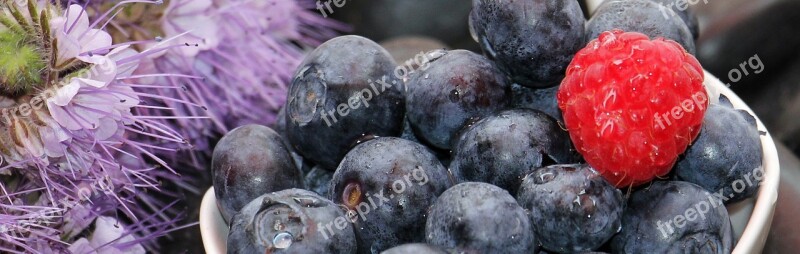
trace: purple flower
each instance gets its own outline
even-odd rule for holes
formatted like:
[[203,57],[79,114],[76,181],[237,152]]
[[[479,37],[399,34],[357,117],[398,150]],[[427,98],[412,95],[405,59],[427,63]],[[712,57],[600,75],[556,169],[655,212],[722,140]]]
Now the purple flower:
[[[129,39],[135,38],[146,30],[150,36],[179,37],[172,45],[185,44],[196,46],[167,51],[160,55],[153,55],[152,60],[143,62],[140,69],[164,73],[175,73],[203,77],[203,79],[182,80],[178,77],[165,77],[148,80],[180,86],[185,90],[168,90],[148,91],[162,96],[207,106],[208,119],[183,118],[162,122],[166,126],[170,126],[189,140],[192,146],[166,145],[184,153],[159,153],[175,164],[187,162],[187,154],[190,160],[180,168],[190,169],[185,175],[197,175],[196,171],[208,168],[207,157],[212,150],[210,144],[235,127],[252,123],[269,125],[273,123],[279,110],[285,102],[288,84],[298,64],[307,50],[336,35],[335,31],[348,28],[333,20],[324,19],[312,10],[315,2],[310,0],[170,0],[162,10],[152,10],[156,13],[162,13],[154,24],[137,17],[117,19],[113,22],[115,29],[115,38],[127,33]],[[194,105],[175,101],[166,101],[162,106],[174,109],[176,115],[197,115],[203,111]],[[158,116],[162,113],[143,109],[142,114]]]
[[[164,124],[165,120],[183,118],[171,108],[146,105],[145,101],[169,100],[171,105],[197,105],[188,101],[164,97],[156,92],[162,90],[179,90],[172,95],[183,96],[179,89],[171,84],[158,82],[141,83],[142,78],[161,77],[183,82],[192,78],[185,75],[143,71],[138,66],[149,57],[187,46],[169,44],[170,39],[114,42],[105,28],[108,21],[125,2],[158,2],[139,0],[125,1],[100,14],[93,21],[81,5],[69,5],[63,9],[46,1],[18,0],[1,8],[0,19],[0,59],[4,63],[0,68],[0,160],[0,204],[0,253],[63,252],[67,250],[85,250],[89,247],[104,253],[109,250],[142,252],[153,247],[151,240],[176,228],[175,214],[167,209],[173,205],[164,203],[146,192],[161,190],[159,181],[182,182],[171,167],[152,151],[174,151],[168,144],[187,144],[181,133]],[[128,225],[113,230],[109,228],[108,216],[114,216],[113,221],[126,221]],[[96,232],[88,238],[74,239],[94,223]],[[199,114],[192,114],[189,118],[204,118]],[[145,160],[154,161],[160,165],[147,164]],[[147,143],[136,137],[148,137]],[[139,113],[145,107],[147,114]]]
[[133,244],[126,246],[122,246],[108,243],[118,242],[132,242],[136,240],[132,235],[126,234],[124,226],[116,220],[109,217],[101,216],[96,219],[94,232],[87,238],[81,238],[75,241],[68,249],[73,253],[118,253],[141,254],[146,253],[144,248],[139,244]]

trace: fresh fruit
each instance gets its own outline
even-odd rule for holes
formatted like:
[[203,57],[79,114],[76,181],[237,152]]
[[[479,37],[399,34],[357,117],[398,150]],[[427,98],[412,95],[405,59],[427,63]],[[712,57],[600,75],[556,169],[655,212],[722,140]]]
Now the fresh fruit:
[[544,166],[555,164],[575,163],[580,160],[572,145],[567,132],[562,129],[554,119],[539,111],[524,109],[514,109],[496,113],[478,121],[468,127],[455,139],[452,152],[454,158],[449,168],[455,176],[464,180],[490,183],[506,190],[515,195],[526,172]]
[[[431,147],[427,147],[432,150],[431,151],[439,160],[446,169],[450,163],[451,159],[452,159],[449,151],[442,150]],[[423,143],[416,136],[407,120],[404,120],[403,131],[400,137],[401,138],[417,143]]]
[[385,251],[381,252],[381,254],[447,254],[450,253],[440,247],[424,243],[408,243],[410,244],[405,244],[394,247]]
[[400,138],[401,138],[418,143],[422,143],[421,142],[416,136],[413,132],[413,130],[410,125],[410,124],[407,119],[404,119],[403,126],[403,130],[400,136]]
[[496,186],[487,183],[473,182],[466,182],[454,186],[444,192],[429,209],[425,229],[425,234],[427,243],[448,248],[456,248],[459,252],[472,253],[536,253],[537,249],[536,238],[528,217],[525,211],[508,192]]
[[485,55],[496,62],[516,83],[531,87],[547,87],[557,85],[564,75],[564,71],[575,53],[585,45],[584,38],[584,25],[586,21],[577,0],[473,0],[473,10],[470,16],[470,24],[473,37],[481,46]]
[[278,112],[276,116],[276,121],[269,127],[271,128],[276,132],[281,135],[281,136],[286,137],[286,109],[285,107],[281,107]]
[[513,108],[527,108],[541,111],[552,117],[563,124],[563,116],[558,106],[557,97],[556,95],[560,86],[556,86],[549,88],[545,88],[537,89],[525,87],[517,84],[512,84],[512,104]]
[[405,109],[403,103],[403,82],[394,78],[393,72],[396,65],[389,53],[371,40],[357,36],[342,36],[327,41],[310,53],[300,65],[288,93],[286,108],[286,129],[290,143],[306,158],[325,168],[334,169],[346,153],[359,139],[365,136],[398,136],[402,129],[402,121]]
[[675,12],[683,21],[687,26],[692,34],[694,39],[697,39],[699,35],[699,25],[698,20],[692,8],[688,8],[687,4],[687,8],[683,8],[679,1],[671,0],[651,0],[661,5],[660,8],[666,8],[662,10],[662,14],[669,16],[669,14],[666,14],[666,10],[669,9]]
[[437,58],[430,60],[430,64],[427,69],[418,71],[411,74],[407,83],[406,106],[408,120],[417,137],[434,147],[446,150],[450,148],[452,137],[472,118],[478,118],[495,112],[505,108],[509,104],[510,88],[507,84],[505,76],[499,72],[491,61],[480,55],[464,50],[452,50],[446,52]]
[[346,218],[345,213],[334,203],[310,191],[298,189],[289,189],[281,191],[265,194],[249,202],[242,210],[233,217],[227,241],[227,253],[245,254],[256,253],[354,253],[356,249],[356,242],[353,226]]
[[322,196],[327,197],[329,196],[329,192],[331,180],[333,176],[334,172],[330,170],[327,170],[319,166],[315,166],[305,175],[304,180],[307,189],[312,191]]
[[305,174],[311,171],[314,166],[312,162],[304,158],[299,154],[297,152],[288,141],[288,135],[286,132],[286,126],[285,107],[281,107],[276,117],[276,122],[270,127],[283,138],[284,142],[286,145],[287,149],[294,160],[296,167],[300,169]]
[[333,201],[349,209],[356,229],[359,253],[376,253],[404,243],[419,242],[424,240],[424,228],[425,210],[439,195],[453,184],[452,178],[434,155],[424,146],[404,139],[389,137],[380,137],[357,145],[346,155],[337,169],[331,182],[330,196]]
[[531,211],[529,214],[533,229],[544,249],[560,253],[578,253],[596,250],[611,238],[621,227],[620,222],[624,205],[624,200],[621,192],[608,182],[593,169],[586,165],[555,165],[536,170],[525,176],[517,197],[519,204],[524,208]]
[[558,92],[558,102],[571,138],[575,146],[587,162],[613,184],[618,187],[628,187],[642,184],[667,174],[673,166],[678,157],[697,136],[708,104],[708,96],[703,85],[704,74],[699,62],[691,55],[685,52],[677,43],[659,38],[651,41],[645,34],[615,30],[602,34],[576,55]]
[[[677,179],[697,184],[710,192],[721,194],[721,199],[726,203],[732,203],[753,196],[757,191],[763,176],[762,160],[763,156],[759,131],[757,128],[755,118],[744,110],[736,110],[729,105],[721,105],[711,104],[705,116],[702,128],[696,141],[687,150],[684,156],[676,165],[674,171]],[[728,100],[723,96],[719,100],[724,104]]]
[[661,37],[679,42],[685,50],[694,55],[696,51],[695,46],[694,38],[690,30],[680,17],[674,12],[651,0],[607,0],[597,9],[586,25],[586,39],[590,40],[598,37],[601,33],[615,29],[619,29],[630,32],[637,32],[642,33],[652,38]]
[[220,139],[213,151],[211,167],[213,183],[218,207],[225,221],[229,221],[232,216],[253,199],[265,193],[292,188],[303,188],[302,172],[297,168],[282,138],[270,128],[258,125],[245,125],[232,130]]
[[622,229],[611,241],[613,253],[731,253],[734,245],[734,233],[728,213],[725,207],[719,199],[701,187],[691,183],[678,181],[656,181],[646,188],[633,192],[622,217]]
[[[697,23],[692,13],[667,0],[607,0],[587,23],[577,0],[472,0],[469,28],[485,55],[462,50],[417,51],[431,44],[415,39],[390,44],[401,61],[399,67],[384,48],[360,36],[344,36],[328,41],[308,55],[295,74],[284,109],[279,112],[282,121],[276,122],[296,169],[302,167],[305,176],[300,183],[310,191],[294,189],[270,193],[256,199],[233,218],[230,251],[260,253],[518,253],[730,253],[735,236],[723,201],[735,201],[753,195],[762,178],[760,137],[751,114],[712,104],[704,85],[704,71],[693,54]],[[238,145],[239,140],[223,150],[231,154],[268,150],[264,145]],[[719,103],[730,106],[724,95]],[[271,175],[288,179],[285,173]]]

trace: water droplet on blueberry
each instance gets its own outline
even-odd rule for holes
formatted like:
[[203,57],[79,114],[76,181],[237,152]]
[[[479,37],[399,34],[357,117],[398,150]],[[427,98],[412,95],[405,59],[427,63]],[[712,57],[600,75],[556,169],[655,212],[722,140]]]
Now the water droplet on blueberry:
[[290,247],[293,242],[293,235],[287,232],[281,232],[276,235],[273,240],[273,245],[278,249],[285,249],[289,247]]
[[459,99],[459,94],[458,90],[454,89],[450,92],[449,98],[451,102],[457,102]]
[[534,183],[539,184],[544,184],[549,182],[553,180],[556,176],[555,172],[537,172],[537,174],[533,179]]

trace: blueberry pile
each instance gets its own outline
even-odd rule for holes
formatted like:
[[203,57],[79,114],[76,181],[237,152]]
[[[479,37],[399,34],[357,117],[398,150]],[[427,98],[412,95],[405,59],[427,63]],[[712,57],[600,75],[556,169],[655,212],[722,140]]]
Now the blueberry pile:
[[691,13],[665,8],[661,0],[608,0],[587,21],[576,0],[474,0],[468,26],[484,54],[461,50],[422,51],[413,65],[398,64],[386,49],[366,38],[352,35],[331,39],[308,54],[295,73],[277,123],[271,127],[248,125],[232,130],[214,147],[212,173],[219,210],[229,225],[228,253],[674,253],[731,253],[736,240],[725,205],[755,196],[762,175],[760,135],[752,115],[732,108],[725,97],[709,107],[699,137],[679,159],[670,176],[636,188],[617,188],[582,159],[566,129],[555,97],[573,55],[604,31],[617,28],[675,40],[692,53],[698,25]]

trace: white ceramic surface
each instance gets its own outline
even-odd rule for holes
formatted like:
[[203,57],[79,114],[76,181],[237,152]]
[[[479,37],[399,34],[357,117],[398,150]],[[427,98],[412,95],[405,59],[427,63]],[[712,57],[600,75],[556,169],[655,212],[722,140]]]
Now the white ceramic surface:
[[202,241],[206,253],[211,254],[221,254],[226,253],[226,246],[229,229],[217,207],[213,186],[205,193],[201,203],[199,218]]
[[604,0],[585,0],[587,8],[588,9],[590,14],[594,12]]
[[[768,131],[761,139],[763,150],[763,160],[764,174],[760,189],[755,199],[748,199],[727,207],[731,215],[731,219],[738,241],[733,253],[740,254],[760,253],[764,246],[769,230],[774,212],[777,199],[780,169],[776,147]],[[202,239],[206,252],[210,254],[219,254],[226,253],[226,247],[227,235],[229,230],[217,208],[212,186],[207,192],[202,201],[200,215],[200,223]],[[711,100],[714,104],[721,93],[727,96],[736,109],[743,109],[753,114],[752,110],[737,96],[721,82],[707,71],[705,77],[705,84]],[[759,130],[766,131],[764,126],[756,116]]]

